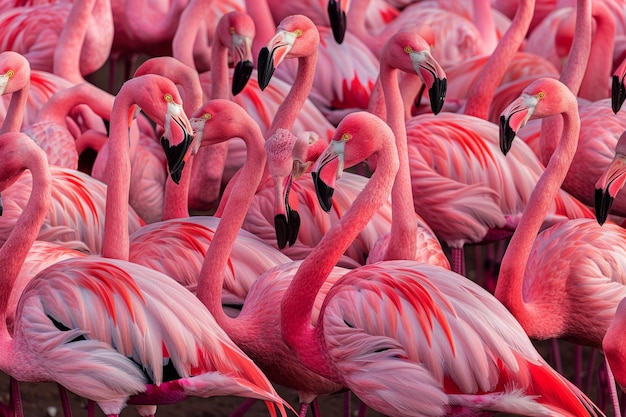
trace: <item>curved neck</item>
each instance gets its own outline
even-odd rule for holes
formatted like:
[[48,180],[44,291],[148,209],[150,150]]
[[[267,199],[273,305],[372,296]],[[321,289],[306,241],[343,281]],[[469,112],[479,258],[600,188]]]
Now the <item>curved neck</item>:
[[510,63],[513,59],[526,35],[533,16],[535,0],[522,0],[520,4],[513,20],[511,24],[499,42],[493,53],[481,71],[476,82],[469,93],[464,113],[470,115],[484,119],[487,119],[489,107],[495,92],[503,77]]
[[[576,11],[575,33],[571,48],[566,62],[559,79],[566,86],[576,95],[578,95],[585,73],[590,54],[592,33],[592,0],[577,0]],[[555,150],[561,134],[563,119],[557,116],[552,116],[542,120],[541,124],[540,143],[540,158],[544,164],[547,164]]]
[[228,47],[221,42],[216,34],[213,39],[211,54],[211,93],[210,98],[213,99],[219,98],[230,99],[229,84],[230,86],[229,78],[228,55],[229,51]]
[[24,114],[29,96],[30,82],[29,80],[21,89],[14,92],[12,94],[9,106],[3,123],[0,129],[0,133],[13,132],[20,132],[23,121]]
[[[255,30],[256,34],[253,40],[252,47],[252,53],[254,57],[258,57],[260,51],[272,37],[277,29],[269,7],[266,0],[245,0],[246,10],[248,14],[252,17],[255,23]],[[255,69],[257,63],[255,59]]]
[[86,34],[89,24],[93,22],[91,18],[97,0],[86,0],[84,1],[75,1],[67,18],[67,23],[64,27],[58,40],[58,44],[55,49],[53,63],[53,73],[54,73],[72,82],[77,84],[85,81],[80,71],[80,58]]
[[224,271],[227,266],[231,251],[262,177],[263,169],[266,164],[266,154],[264,148],[264,139],[260,129],[256,123],[249,121],[245,126],[245,130],[240,136],[246,144],[247,151],[245,163],[240,170],[231,194],[224,207],[224,211],[209,247],[206,253],[198,279],[197,296],[214,316],[219,323],[229,335],[234,334],[238,328],[236,321],[225,314],[222,308],[221,297],[224,280]]
[[308,56],[298,58],[298,68],[293,85],[285,98],[278,108],[272,123],[265,134],[265,137],[269,137],[275,133],[278,128],[291,129],[310,92],[313,84],[318,57],[317,48],[314,53]]
[[2,274],[2,282],[0,286],[0,312],[3,316],[0,320],[0,327],[6,328],[6,317],[9,299],[22,266],[30,249],[33,244],[46,217],[51,202],[52,180],[45,156],[40,149],[29,149],[38,145],[26,138],[18,145],[26,150],[24,157],[26,168],[31,171],[32,179],[32,187],[29,199],[23,211],[5,242],[0,249],[0,270]]
[[312,370],[330,379],[337,381],[341,378],[334,373],[328,365],[319,362],[319,358],[325,357],[322,337],[311,324],[312,311],[317,293],[342,255],[378,209],[387,201],[397,171],[397,154],[393,146],[387,146],[378,152],[378,168],[340,221],[334,224],[304,260],[294,276],[281,302],[281,312],[282,334],[287,343],[296,351],[301,361]]
[[193,48],[196,37],[201,26],[201,23],[212,1],[213,0],[191,0],[184,9],[180,15],[179,22],[172,41],[172,56],[192,68],[196,69],[193,53]]
[[532,305],[525,303],[523,291],[523,278],[533,243],[548,212],[564,180],[576,150],[580,126],[576,103],[574,101],[563,115],[563,133],[557,149],[535,187],[520,221],[513,235],[503,258],[495,292],[496,297],[510,310],[524,328],[528,328],[542,319],[545,314],[542,309],[536,313]]
[[473,0],[473,20],[476,27],[481,35],[482,39],[487,51],[493,51],[498,45],[497,32],[493,16],[491,5],[491,0]]
[[108,180],[102,253],[103,257],[125,260],[129,260],[129,242],[128,213],[130,182],[131,171],[129,145],[130,138],[129,133],[129,113],[133,104],[131,98],[121,89],[115,99],[112,110],[108,144],[109,152],[107,167]]
[[404,108],[398,81],[398,70],[381,61],[380,78],[385,97],[387,117],[387,122],[394,133],[399,160],[399,167],[391,193],[392,203],[392,221],[389,242],[385,256],[385,260],[400,259],[415,259],[417,250],[416,238],[417,234],[417,223],[414,208],[407,143],[407,135],[404,117]]
[[592,16],[596,23],[591,42],[591,49],[586,63],[587,63],[583,79],[578,94],[579,97],[592,101],[600,100],[608,97],[609,86],[608,81],[611,75],[613,51],[615,42],[616,30],[616,24],[614,16],[602,2],[594,2],[592,9]]
[[64,125],[66,117],[71,111],[75,107],[82,104],[86,104],[100,117],[106,120],[110,119],[115,97],[111,94],[89,83],[86,82],[70,88],[61,90],[53,95],[44,105],[38,113],[38,122],[49,122]]

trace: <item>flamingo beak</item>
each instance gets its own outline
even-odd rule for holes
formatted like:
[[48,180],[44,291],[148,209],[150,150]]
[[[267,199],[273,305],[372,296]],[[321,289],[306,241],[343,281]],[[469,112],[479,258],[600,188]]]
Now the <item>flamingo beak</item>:
[[343,42],[347,28],[347,22],[346,13],[349,1],[347,0],[329,0],[327,10],[334,39],[339,45]]
[[290,175],[282,181],[280,178],[275,178],[276,190],[276,195],[277,206],[275,210],[277,213],[274,218],[274,224],[278,248],[283,249],[287,244],[291,247],[296,242],[301,222],[299,214],[296,210],[292,209],[289,203],[289,194],[293,179],[292,175]]
[[[311,173],[315,187],[319,204],[324,211],[329,212],[332,207],[332,197],[334,192],[335,180],[340,178],[343,168],[345,140],[332,140],[313,166]],[[330,165],[334,171],[334,175],[322,175],[322,170]]]
[[509,105],[502,113],[499,120],[499,138],[501,151],[506,155],[510,150],[514,139],[518,131],[525,125],[532,115],[536,104],[538,100],[535,96],[531,96],[524,94]]
[[1,75],[0,76],[0,95],[4,94],[5,91],[9,81],[10,77],[5,74]]
[[263,91],[269,83],[275,70],[292,48],[297,36],[295,33],[282,30],[276,33],[268,43],[268,46],[262,48],[259,53],[258,64],[258,84]]
[[603,225],[607,219],[609,213],[615,197],[626,183],[626,155],[620,153],[616,153],[615,157],[603,175],[600,177],[595,186],[594,201],[594,206],[596,219],[600,225]]
[[0,215],[1,217],[3,213],[3,209],[2,198],[0,194]]
[[232,33],[233,45],[234,68],[232,90],[233,97],[241,92],[245,87],[251,75],[254,66],[253,62],[251,49],[252,41],[251,37],[242,36],[236,33]]
[[617,114],[621,108],[626,98],[626,88],[624,84],[624,76],[620,77],[616,75],[613,75],[612,78],[611,103],[612,109],[615,114]]
[[172,179],[177,185],[180,181],[183,169],[190,153],[188,152],[194,139],[193,130],[189,121],[183,110],[182,105],[170,101],[166,114],[164,126],[165,130],[161,140],[161,144],[165,152],[168,164],[168,168]]
[[431,108],[434,114],[438,114],[443,107],[447,89],[447,80],[445,72],[429,51],[425,50],[420,52],[414,51],[410,53],[410,57],[416,72],[422,81],[428,89]]

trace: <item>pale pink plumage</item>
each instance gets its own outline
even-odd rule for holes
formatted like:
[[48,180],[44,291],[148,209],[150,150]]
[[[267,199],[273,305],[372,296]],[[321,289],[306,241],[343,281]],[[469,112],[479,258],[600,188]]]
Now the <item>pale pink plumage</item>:
[[342,153],[346,167],[361,160],[373,152],[377,152],[378,167],[367,186],[338,225],[329,231],[319,246],[303,261],[281,303],[282,334],[304,364],[322,375],[344,384],[369,406],[386,415],[395,416],[439,416],[473,412],[500,411],[529,415],[588,415],[587,407],[594,407],[583,393],[548,366],[535,349],[519,324],[493,296],[465,277],[441,268],[412,261],[385,261],[361,267],[347,273],[334,284],[326,297],[316,327],[310,326],[313,301],[337,258],[390,192],[398,166],[392,131],[379,119],[367,113],[352,113],[338,126],[335,139],[316,166],[320,169]]

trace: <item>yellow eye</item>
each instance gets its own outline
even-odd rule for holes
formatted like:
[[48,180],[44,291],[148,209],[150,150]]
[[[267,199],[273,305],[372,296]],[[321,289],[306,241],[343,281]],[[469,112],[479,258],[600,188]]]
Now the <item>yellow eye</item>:
[[236,31],[234,27],[230,27],[229,30],[229,31],[231,35],[236,33]]
[[405,46],[404,48],[404,52],[408,54],[412,53],[413,51],[411,47],[409,46]]
[[545,96],[546,95],[545,92],[541,91],[537,94],[537,96],[539,99],[543,99]]
[[173,101],[173,97],[170,93],[164,95],[164,100],[168,103]]
[[14,70],[9,70],[6,72],[6,76],[9,78],[12,78],[13,77],[15,73]]
[[205,113],[201,116],[206,120],[207,120],[211,119],[212,115],[209,113]]
[[302,34],[302,30],[300,29],[296,29],[294,32],[294,33],[296,37],[300,37]]
[[341,136],[342,140],[347,141],[351,139],[352,137],[352,135],[348,133],[345,133]]

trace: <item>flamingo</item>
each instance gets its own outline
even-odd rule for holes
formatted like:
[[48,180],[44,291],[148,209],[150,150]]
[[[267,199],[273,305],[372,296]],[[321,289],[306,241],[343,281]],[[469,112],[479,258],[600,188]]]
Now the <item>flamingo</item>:
[[[269,304],[280,298],[288,283],[289,276],[282,273],[284,269],[294,270],[295,263],[290,261],[277,265],[269,270],[267,279],[262,282],[256,280],[250,288],[240,313],[236,318],[229,317],[223,310],[222,290],[232,257],[229,250],[240,241],[240,228],[247,210],[255,195],[255,190],[262,177],[265,160],[263,148],[263,136],[258,127],[252,124],[242,139],[246,142],[248,155],[239,175],[231,182],[232,193],[226,202],[224,211],[203,261],[197,284],[197,297],[206,305],[229,335],[263,370],[271,381],[298,391],[300,404],[299,416],[304,417],[310,402],[320,395],[330,394],[339,391],[342,387],[310,372],[297,361],[280,336],[280,330],[278,309],[274,308]],[[280,128],[265,142],[270,144],[275,140],[279,143],[286,141],[279,136],[292,135],[288,130]],[[217,110],[224,100],[214,100],[211,102]],[[335,277],[345,273],[345,269],[337,267],[335,271]],[[238,111],[243,114],[243,110],[233,104]],[[231,118],[224,121],[234,125]],[[233,120],[242,120],[239,116]]]
[[[563,338],[577,344],[601,348],[602,340],[620,301],[626,294],[626,281],[623,274],[626,265],[623,261],[626,254],[626,232],[614,223],[601,227],[609,208],[596,205],[597,222],[589,219],[575,219],[562,222],[550,227],[536,237],[542,217],[547,211],[547,200],[534,198],[527,206],[528,214],[523,215],[518,226],[519,233],[514,234],[503,259],[495,291],[495,296],[505,304],[522,325],[530,337],[540,339]],[[501,122],[502,136],[502,149],[506,154],[516,133],[531,117],[541,118],[563,114],[563,132],[553,158],[564,153],[565,140],[577,142],[580,129],[580,120],[575,95],[563,93],[565,84],[553,79],[545,78],[532,83],[502,114]],[[569,164],[575,159],[575,145],[570,146]],[[600,180],[598,184],[598,196],[607,183]],[[566,175],[569,165],[562,165],[562,176]],[[560,294],[556,297],[546,298],[544,294]],[[562,267],[562,262],[567,262],[567,268]],[[551,184],[558,184],[556,179]]]
[[1,95],[11,94],[10,101],[5,116],[0,133],[19,131],[22,125],[23,117],[23,110],[26,106],[28,100],[29,94],[31,70],[28,60],[22,55],[18,53],[10,51],[5,51],[0,54],[0,91]]
[[315,327],[311,325],[312,307],[319,290],[340,255],[381,204],[385,202],[391,189],[399,164],[392,131],[380,118],[368,113],[356,112],[347,116],[338,127],[334,139],[313,167],[315,172],[332,167],[330,174],[335,174],[341,165],[348,167],[373,153],[377,153],[378,167],[366,187],[340,221],[300,265],[281,301],[281,335],[305,365],[319,374],[345,385],[370,407],[388,416],[435,416],[501,411],[526,415],[588,415],[587,407],[594,408],[585,395],[554,370],[543,360],[513,316],[488,292],[463,276],[442,268],[408,260],[384,261],[350,270],[334,284],[326,296]]
[[611,103],[613,112],[617,114],[621,108],[626,97],[626,88],[624,85],[624,80],[626,76],[626,58],[615,70],[612,76],[611,99]]
[[145,404],[149,400],[172,404],[189,396],[238,395],[251,396],[267,401],[271,414],[275,416],[275,404],[284,416],[284,404],[267,379],[215,323],[212,317],[193,295],[166,276],[131,263],[94,257],[71,258],[56,263],[39,272],[30,282],[20,297],[12,335],[6,327],[7,304],[17,275],[45,217],[51,198],[51,175],[48,170],[44,152],[20,132],[8,132],[0,139],[3,155],[9,156],[2,165],[3,191],[25,168],[31,171],[34,184],[29,204],[14,231],[0,250],[3,254],[3,285],[0,300],[2,354],[0,358],[0,369],[18,380],[31,382],[54,381],[83,397],[96,401],[106,416],[117,416],[127,403]]

